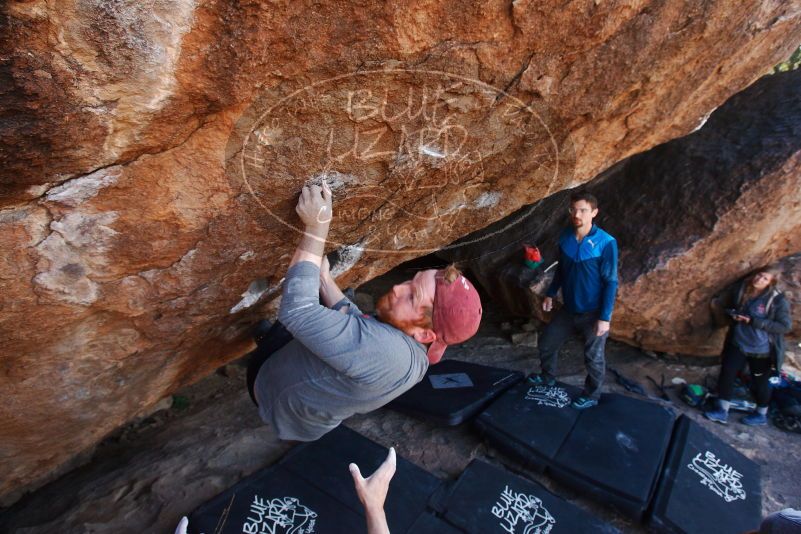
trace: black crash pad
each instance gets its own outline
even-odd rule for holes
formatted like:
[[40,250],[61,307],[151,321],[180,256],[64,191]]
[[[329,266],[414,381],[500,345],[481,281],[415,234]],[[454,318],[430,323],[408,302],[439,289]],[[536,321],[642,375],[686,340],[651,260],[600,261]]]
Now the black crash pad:
[[[318,440],[295,447],[280,462],[281,467],[337,499],[347,508],[359,514],[363,514],[363,508],[358,499],[348,467],[351,462],[356,463],[365,477],[373,473],[386,458],[388,450],[358,433],[342,425]],[[423,512],[430,497],[443,484],[440,479],[401,457],[397,457],[397,469],[391,483],[385,504],[385,511],[392,534],[407,532],[417,516]]]
[[515,371],[456,360],[443,360],[437,364],[430,366],[423,380],[408,391],[390,403],[389,408],[441,425],[453,426],[471,418],[496,397],[523,378],[523,374]]
[[552,476],[588,493],[600,502],[610,505],[637,520],[641,519],[651,500],[669,445],[675,420],[674,411],[661,404],[617,394],[604,394],[596,407],[581,411],[572,430],[560,448],[548,470]]
[[[365,531],[364,510],[358,499],[348,466],[352,461],[359,466],[364,477],[372,474],[386,458],[388,450],[365,437],[341,425],[316,441],[294,447],[278,464],[246,478],[194,511],[190,517],[189,532],[211,534],[265,532],[303,534],[316,533],[351,534]],[[385,505],[388,523],[393,534],[411,532],[410,528],[417,517],[425,512],[428,499],[443,486],[440,479],[398,456],[396,472],[390,485]]]
[[475,459],[461,475],[446,498],[441,503],[443,515],[446,520],[466,532],[475,534],[540,533],[614,533],[620,531],[569,502],[551,493],[539,484],[511,473],[504,469]]
[[506,454],[510,454],[530,468],[542,470],[553,460],[575,424],[580,412],[570,406],[571,400],[581,392],[580,388],[558,383],[554,386],[536,386],[524,380],[507,391],[481,413],[476,419],[476,425],[491,444]]
[[409,530],[409,534],[462,534],[464,531],[453,526],[429,512],[425,512],[419,517],[417,519]]
[[188,533],[193,534],[259,534],[263,532],[288,533],[348,534],[365,531],[365,521],[363,517],[343,507],[340,502],[301,479],[281,468],[273,467],[261,471],[239,482],[234,486],[198,508],[189,516]]
[[685,416],[682,416],[676,426],[665,468],[655,497],[651,522],[659,531],[690,534],[714,532],[724,534],[758,530],[761,520],[761,489],[760,466]]

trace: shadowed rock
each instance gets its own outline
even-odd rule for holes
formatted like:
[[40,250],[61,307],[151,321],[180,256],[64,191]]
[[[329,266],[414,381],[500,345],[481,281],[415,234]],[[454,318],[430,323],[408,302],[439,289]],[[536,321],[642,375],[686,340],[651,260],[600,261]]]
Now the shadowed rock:
[[[699,355],[719,355],[723,332],[711,327],[708,302],[717,293],[754,269],[801,250],[801,71],[766,76],[715,111],[701,130],[625,160],[585,186],[599,200],[598,224],[617,238],[620,250],[619,289],[612,325],[612,336],[650,350]],[[508,309],[521,314],[540,314],[538,307],[549,278],[540,272],[532,272],[521,266],[521,244],[525,242],[541,246],[546,266],[556,259],[556,237],[567,221],[568,191],[563,191],[525,209],[526,222],[494,236],[492,248],[473,246],[458,248],[448,257],[468,264],[491,294],[503,300]],[[790,282],[797,281],[797,260],[783,260]],[[501,221],[476,234],[491,234],[505,224]],[[474,233],[462,241],[476,239]]]

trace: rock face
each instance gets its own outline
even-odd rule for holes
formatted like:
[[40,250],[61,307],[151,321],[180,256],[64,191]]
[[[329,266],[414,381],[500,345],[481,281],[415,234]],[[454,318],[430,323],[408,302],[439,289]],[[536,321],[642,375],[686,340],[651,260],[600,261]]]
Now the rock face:
[[[628,159],[585,185],[599,200],[598,224],[617,238],[620,251],[619,291],[612,323],[612,336],[650,350],[699,355],[719,355],[723,331],[712,328],[708,302],[717,293],[751,271],[801,250],[801,70],[763,78],[725,103],[699,131]],[[546,266],[556,259],[556,237],[567,222],[568,191],[563,191],[522,210],[526,220],[512,229],[496,233],[506,223],[504,219],[477,233],[495,235],[492,248],[470,245],[456,249],[450,258],[467,262],[485,287],[515,313],[537,315],[540,299],[550,278],[541,271],[533,272],[522,267],[522,242],[540,245]],[[800,272],[797,255],[780,261],[795,313],[799,317],[798,287]],[[475,233],[463,239],[467,242],[479,238]]]
[[[791,312],[793,320],[793,326],[792,330],[788,336],[795,339],[801,339],[801,252],[781,259],[773,265],[781,270],[781,287],[790,304]],[[791,349],[798,352],[796,347]]]
[[6,503],[56,473],[118,425],[248,349],[247,326],[271,307],[297,236],[292,208],[302,183],[327,175],[336,192],[333,246],[340,249],[338,271],[342,284],[364,281],[409,258],[428,252],[563,188],[585,182],[617,161],[695,129],[709,112],[786,56],[801,39],[798,2],[683,2],[633,1],[618,5],[595,2],[446,2],[413,6],[380,2],[353,5],[332,1],[273,4],[178,0],[31,2],[9,1],[3,6],[0,75],[0,281],[0,385],[6,401],[0,409],[0,503]]

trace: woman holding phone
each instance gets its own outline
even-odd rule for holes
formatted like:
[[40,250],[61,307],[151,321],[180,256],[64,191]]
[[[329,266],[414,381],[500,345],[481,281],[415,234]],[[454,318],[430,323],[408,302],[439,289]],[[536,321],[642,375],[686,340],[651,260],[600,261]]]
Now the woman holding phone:
[[722,423],[727,422],[734,381],[738,372],[748,363],[753,382],[757,406],[757,411],[744,417],[742,421],[745,425],[758,426],[767,424],[767,412],[771,394],[769,382],[772,369],[780,370],[784,359],[784,335],[792,328],[789,302],[776,287],[779,275],[777,271],[769,269],[760,269],[741,283],[737,288],[713,302],[713,309],[719,312],[722,308],[728,316],[730,326],[723,348],[721,369],[718,381],[718,408],[704,413],[708,419]]

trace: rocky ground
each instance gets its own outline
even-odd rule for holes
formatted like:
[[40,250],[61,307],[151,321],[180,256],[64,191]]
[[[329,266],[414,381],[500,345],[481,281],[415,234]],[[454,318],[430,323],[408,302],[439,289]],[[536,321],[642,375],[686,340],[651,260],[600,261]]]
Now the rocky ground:
[[[171,533],[180,517],[242,478],[276,461],[288,450],[259,419],[244,388],[244,369],[240,362],[231,364],[174,396],[163,409],[116,432],[99,446],[91,461],[0,512],[0,531],[22,534],[66,533]],[[444,429],[385,409],[350,419],[344,424],[386,446],[395,446],[399,454],[442,478],[455,478],[475,456],[522,470],[515,463],[482,442],[469,424]],[[720,425],[711,423],[679,400],[675,389],[669,392],[677,410],[685,413],[763,466],[763,512],[801,504],[801,467],[797,460],[801,455],[801,437],[770,426],[754,429],[738,424]],[[504,318],[485,298],[485,318],[478,336],[463,345],[449,349],[448,357],[526,371],[532,370],[535,334],[527,324]],[[706,376],[716,376],[717,367],[703,367],[686,362],[657,359],[621,343],[609,342],[608,359],[610,366],[643,385],[652,395],[658,393],[645,377],[670,380],[678,377],[690,382],[703,383]],[[529,476],[558,494],[610,522],[626,532],[647,532],[644,528],[544,476],[528,472]],[[564,382],[580,384],[584,377],[579,342],[575,341],[563,348],[561,371]],[[397,270],[368,284],[361,290],[378,296],[394,280],[406,278],[410,273]],[[607,390],[625,392],[609,373]]]

